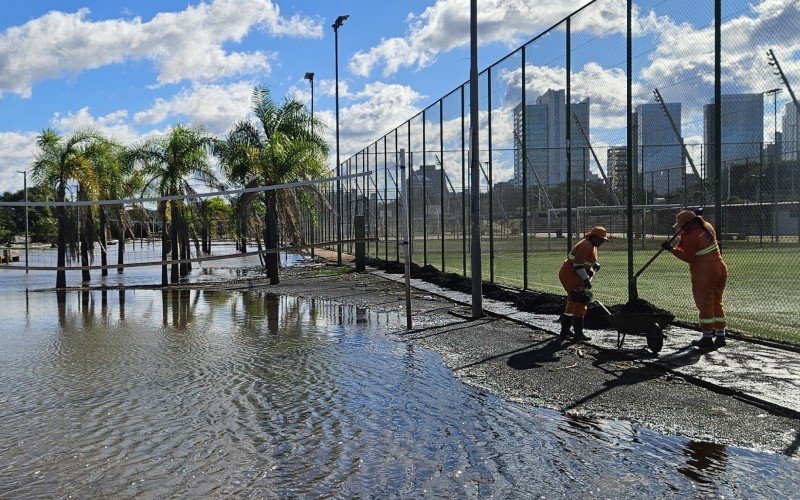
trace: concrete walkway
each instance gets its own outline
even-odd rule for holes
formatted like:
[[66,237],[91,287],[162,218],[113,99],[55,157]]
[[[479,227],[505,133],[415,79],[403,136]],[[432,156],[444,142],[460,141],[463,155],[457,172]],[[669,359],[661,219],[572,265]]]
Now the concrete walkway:
[[[800,353],[728,338],[727,346],[715,351],[704,353],[689,344],[700,336],[697,331],[670,325],[665,331],[664,347],[658,357],[647,356],[645,337],[628,336],[622,348],[642,363],[654,363],[695,383],[707,386],[742,399],[788,410],[796,415],[800,415]],[[507,303],[484,298],[484,311],[503,316],[556,335],[560,327],[555,321],[556,316],[535,314],[520,311]],[[471,295],[446,289],[418,279],[411,279],[412,286],[463,304],[471,304]],[[617,332],[612,330],[586,330],[592,339],[589,344],[605,349],[616,349]],[[403,276],[369,268],[371,273],[396,282],[403,282]]]

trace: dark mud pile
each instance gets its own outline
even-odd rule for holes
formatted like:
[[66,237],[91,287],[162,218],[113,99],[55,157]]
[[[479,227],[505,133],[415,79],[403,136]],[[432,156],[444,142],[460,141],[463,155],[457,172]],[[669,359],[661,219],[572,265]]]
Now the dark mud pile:
[[[566,302],[566,295],[558,295],[550,293],[507,288],[484,280],[483,285],[483,294],[486,298],[514,304],[519,310],[539,314],[547,314],[558,315],[563,312]],[[451,290],[466,293],[471,293],[471,279],[455,273],[443,273],[432,265],[420,266],[411,262],[411,277]],[[607,308],[613,313],[622,312],[623,314],[642,313],[671,314],[670,312],[659,308],[643,299],[638,299],[625,304],[617,304]],[[585,319],[585,327],[592,329],[611,328],[607,314],[601,307],[595,304],[591,304]],[[403,263],[395,261],[389,261],[367,258],[365,264],[391,274],[401,274],[405,272]]]

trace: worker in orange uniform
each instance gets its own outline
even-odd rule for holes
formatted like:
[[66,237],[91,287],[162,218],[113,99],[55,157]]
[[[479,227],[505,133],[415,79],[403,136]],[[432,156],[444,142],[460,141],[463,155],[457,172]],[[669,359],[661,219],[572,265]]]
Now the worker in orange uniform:
[[700,216],[689,210],[683,210],[676,215],[676,222],[673,228],[681,230],[678,244],[673,248],[669,242],[664,242],[661,247],[689,264],[694,301],[699,313],[699,326],[702,332],[702,338],[692,343],[698,347],[708,349],[725,346],[726,325],[722,299],[727,279],[728,269],[722,258],[714,227]]
[[[567,304],[564,313],[560,316],[561,328],[561,337],[568,337],[571,332],[576,340],[591,340],[584,333],[584,318],[587,312],[589,303],[587,291],[591,289],[591,280],[601,267],[597,260],[597,251],[602,244],[608,241],[606,229],[602,227],[594,227],[574,246],[561,267],[559,273],[559,279],[567,294]],[[573,331],[569,332],[572,325]]]

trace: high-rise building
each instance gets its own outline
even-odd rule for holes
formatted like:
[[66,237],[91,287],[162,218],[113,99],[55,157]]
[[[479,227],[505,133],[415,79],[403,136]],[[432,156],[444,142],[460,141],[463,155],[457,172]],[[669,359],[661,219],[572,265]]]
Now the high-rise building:
[[[764,141],[764,101],[762,93],[752,94],[722,94],[721,126],[722,152],[721,160],[723,167],[733,165],[758,162],[760,157]],[[704,140],[706,152],[707,178],[713,178],[715,159],[714,140],[715,105],[713,102],[704,106]]]
[[[538,105],[527,105],[525,111],[525,130],[522,134],[522,104],[520,103],[514,108],[514,128],[517,139],[515,140],[514,179],[516,185],[522,186],[523,172],[523,165],[527,159],[527,183],[530,188],[537,185],[536,178],[537,174],[543,184],[549,185],[547,137],[548,131],[546,107]],[[526,159],[523,158],[523,151],[518,141],[524,141],[526,148]]]
[[785,106],[782,118],[782,156],[784,161],[797,161],[800,157],[800,120],[798,120],[798,111],[792,101]]
[[683,180],[684,157],[681,143],[682,139],[675,131],[670,122],[670,116],[679,132],[681,125],[681,103],[665,103],[666,112],[659,103],[649,103],[636,106],[636,135],[635,167],[638,173],[644,177],[644,186],[649,190],[651,185],[656,194],[665,194],[679,188]]
[[607,163],[606,168],[611,186],[613,190],[625,189],[627,185],[627,146],[612,146],[607,149]]
[[[565,182],[567,169],[566,138],[566,98],[564,89],[554,90],[550,89],[536,99],[536,104],[527,105],[525,113],[525,134],[521,133],[522,129],[522,104],[517,105],[514,109],[514,129],[518,137],[524,137],[528,160],[528,186],[536,186],[536,175],[531,171],[531,167],[544,185],[552,185]],[[582,178],[584,170],[590,178],[588,166],[590,157],[588,137],[590,133],[590,104],[588,100],[570,104],[570,112],[573,117],[570,121],[572,167],[574,175]],[[522,185],[523,158],[521,149],[518,145],[515,149],[514,175],[515,185]]]

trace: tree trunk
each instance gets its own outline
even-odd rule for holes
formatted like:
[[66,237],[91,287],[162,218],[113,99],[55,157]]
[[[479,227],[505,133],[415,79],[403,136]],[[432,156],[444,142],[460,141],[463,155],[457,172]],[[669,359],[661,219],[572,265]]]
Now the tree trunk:
[[[62,289],[66,287],[66,280],[64,268],[66,264],[66,239],[65,235],[66,229],[66,207],[60,205],[57,209],[58,226],[57,245],[57,265],[59,269],[57,270],[56,289]],[[65,186],[63,176],[59,182],[57,198],[59,202],[64,202],[65,196]],[[61,298],[60,294],[58,297]]]
[[[159,211],[162,219],[161,234],[161,249],[162,261],[168,260],[169,250],[169,246],[167,237],[166,222],[166,202],[162,201],[159,204]],[[162,286],[168,285],[168,277],[167,266],[166,264],[162,264]]]
[[[171,209],[170,237],[171,243],[171,259],[175,261],[179,260],[179,252],[178,221],[179,219],[177,203],[174,201],[170,201]],[[179,283],[179,273],[180,271],[178,263],[173,263],[171,266],[171,283]]]
[[[89,266],[89,257],[88,253],[89,247],[89,240],[88,235],[90,230],[89,223],[90,217],[84,217],[84,210],[90,210],[90,207],[79,207],[79,217],[81,220],[81,225],[79,235],[80,247],[81,266]],[[90,272],[88,269],[82,269],[82,282],[87,283],[91,281]],[[85,198],[83,186],[79,186],[78,191],[78,200],[83,202]]]
[[[101,258],[101,265],[106,266],[108,265],[107,254],[107,217],[105,209],[102,205],[99,207],[100,227],[100,232]],[[101,276],[108,276],[108,269],[104,267],[101,271]]]
[[241,215],[240,222],[240,235],[239,250],[242,254],[247,252],[247,222],[248,218],[246,213]]
[[278,232],[277,201],[277,193],[274,191],[265,191],[265,205],[266,209],[264,235],[266,251],[270,253],[265,254],[266,270],[271,284],[275,285],[279,283],[279,256],[277,252],[278,244]]
[[118,262],[117,273],[123,273],[125,269],[121,266],[124,264],[125,240],[125,226],[123,218],[124,216],[124,208],[122,209],[118,209],[119,233],[119,237],[117,247],[118,253],[117,264]]

